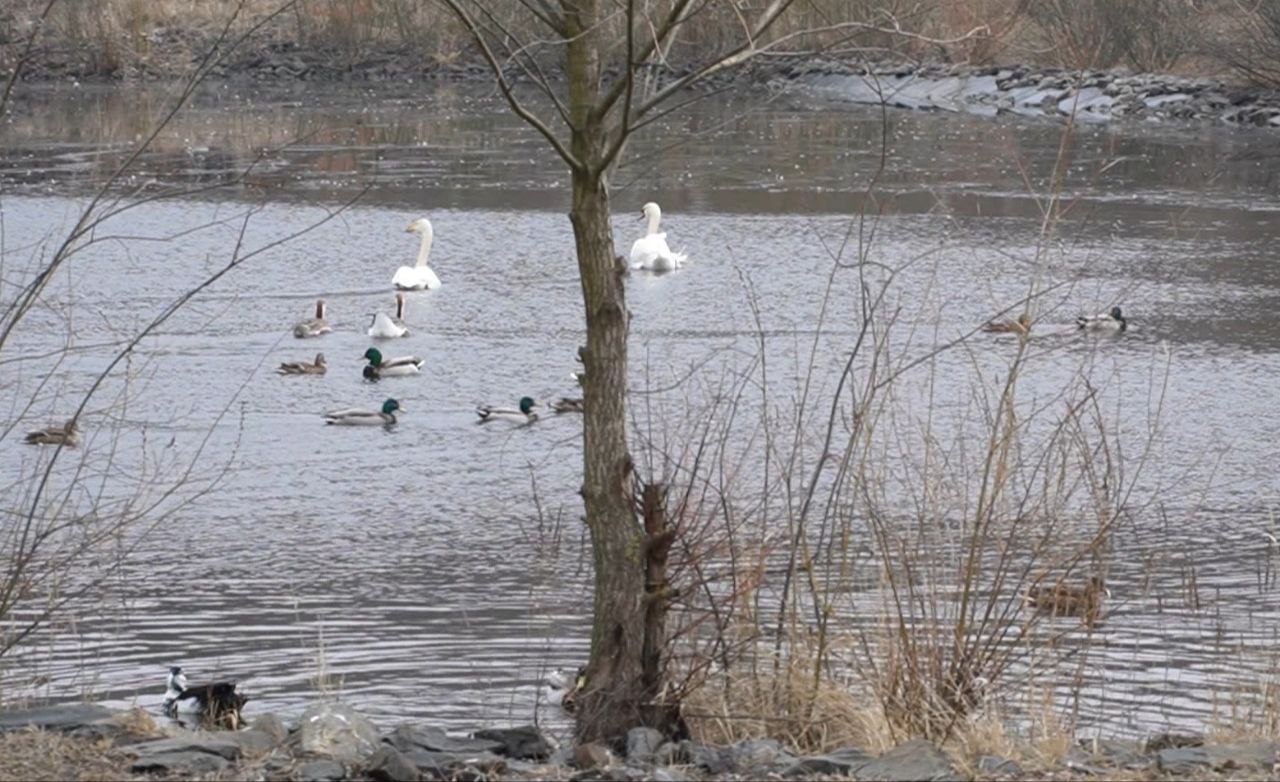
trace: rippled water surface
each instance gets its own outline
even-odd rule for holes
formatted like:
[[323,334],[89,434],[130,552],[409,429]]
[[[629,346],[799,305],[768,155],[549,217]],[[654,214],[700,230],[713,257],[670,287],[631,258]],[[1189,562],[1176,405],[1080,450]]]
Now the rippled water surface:
[[[544,144],[483,87],[424,87],[393,92],[259,93],[212,89],[165,131],[121,185],[142,196],[179,183],[197,190],[140,204],[100,227],[57,277],[5,356],[6,420],[60,420],[125,338],[241,248],[264,249],[209,287],[141,344],[118,376],[131,378],[87,408],[89,476],[121,469],[169,476],[189,460],[211,490],[162,519],[106,591],[106,604],[44,636],[10,668],[5,691],[64,699],[85,693],[157,706],[166,665],[242,678],[257,710],[296,712],[318,686],[335,689],[384,724],[416,717],[455,727],[529,719],[542,670],[585,660],[590,604],[579,503],[580,418],[550,417],[531,428],[476,427],[473,405],[569,395],[583,328],[563,170]],[[769,356],[790,391],[814,333],[833,262],[857,212],[879,213],[870,257],[903,269],[892,301],[902,323],[946,342],[1019,300],[1034,274],[1059,287],[1043,299],[1024,383],[1025,398],[1046,400],[1082,371],[1098,382],[1105,409],[1119,421],[1115,442],[1141,450],[1161,387],[1160,434],[1136,481],[1146,512],[1116,529],[1108,573],[1115,605],[1085,676],[1098,719],[1115,727],[1197,724],[1267,667],[1277,625],[1273,556],[1280,379],[1280,165],[1275,134],[1201,126],[1120,125],[1080,127],[1062,187],[1069,209],[1038,262],[1037,247],[1062,126],[1019,119],[890,112],[882,172],[880,112],[796,95],[708,99],[632,146],[612,184],[618,250],[640,234],[639,205],[658,199],[670,242],[692,258],[679,274],[629,279],[634,388],[667,387],[692,370],[745,364],[758,345],[749,289],[753,290]],[[86,205],[89,192],[127,155],[165,101],[162,92],[66,90],[40,91],[18,103],[0,150],[6,302]],[[424,214],[436,225],[433,264],[445,286],[408,297],[412,335],[383,350],[425,357],[423,375],[364,384],[359,374],[370,312],[391,307],[390,274],[417,251],[404,225]],[[1012,343],[982,338],[933,365],[938,428],[965,428],[945,412],[973,389],[946,378],[999,373]],[[318,413],[334,406],[375,405],[392,394],[407,408],[394,430],[325,428]],[[828,304],[818,375],[838,366],[853,336],[857,302],[846,292]],[[1120,302],[1135,326],[1119,340],[1079,340],[1072,318]],[[288,332],[320,296],[328,300],[334,334],[299,342]],[[309,358],[319,349],[329,358],[326,377],[276,377],[279,361]],[[41,454],[4,440],[4,481],[31,469]],[[32,364],[70,339],[74,347],[42,389]],[[119,433],[121,445],[110,464],[94,446],[94,431]]]

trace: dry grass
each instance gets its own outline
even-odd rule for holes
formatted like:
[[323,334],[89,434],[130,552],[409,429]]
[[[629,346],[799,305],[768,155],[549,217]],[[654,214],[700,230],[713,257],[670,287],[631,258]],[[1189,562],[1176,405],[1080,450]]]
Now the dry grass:
[[128,754],[113,748],[108,740],[93,741],[71,737],[62,734],[36,730],[14,732],[0,736],[0,780],[134,780],[148,777],[127,773],[130,762]]
[[806,665],[792,661],[789,671],[776,676],[764,674],[712,678],[690,694],[684,703],[684,714],[695,740],[710,744],[727,744],[750,738],[775,738],[799,753],[821,752],[851,745],[880,752],[893,746],[887,726],[872,701],[857,696],[851,688],[823,679],[815,687]]

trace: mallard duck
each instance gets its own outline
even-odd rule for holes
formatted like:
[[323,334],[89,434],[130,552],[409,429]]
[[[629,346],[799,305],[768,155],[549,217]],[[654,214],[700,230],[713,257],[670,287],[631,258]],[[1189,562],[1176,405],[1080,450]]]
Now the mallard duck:
[[203,725],[237,730],[242,720],[242,709],[249,699],[236,691],[236,683],[227,681],[190,685],[180,667],[174,666],[169,670],[164,706],[166,715],[177,719],[181,710],[196,715]]
[[368,336],[375,338],[395,338],[407,336],[410,332],[404,321],[405,297],[404,293],[396,293],[396,313],[394,317],[381,312],[375,313],[370,327],[367,331]]
[[633,269],[642,269],[652,271],[670,271],[680,268],[687,258],[686,254],[671,251],[666,240],[666,233],[658,231],[661,214],[661,210],[657,203],[650,202],[643,205],[640,219],[648,219],[646,234],[634,243],[630,253],[630,264]]
[[551,409],[557,414],[570,413],[582,413],[584,410],[584,400],[581,398],[562,397],[550,404]]
[[436,289],[442,286],[439,278],[427,264],[433,239],[432,225],[428,219],[420,218],[410,223],[405,232],[421,234],[421,242],[416,262],[413,267],[407,266],[400,266],[393,276],[393,287],[404,290]]
[[326,373],[327,366],[324,354],[320,352],[316,354],[314,363],[304,361],[294,362],[282,362],[277,372],[282,375],[322,375]]
[[414,356],[404,356],[386,360],[377,348],[371,347],[365,352],[364,356],[370,363],[364,367],[363,375],[366,379],[376,381],[382,377],[418,374],[424,361]]
[[1021,335],[1025,335],[1029,333],[1031,326],[1031,322],[1028,314],[1023,313],[1015,320],[988,321],[982,328],[982,331],[989,333],[1013,333]]
[[315,317],[297,323],[293,329],[293,333],[296,338],[316,337],[333,331],[325,319],[326,303],[323,299],[318,299],[315,306]]
[[25,435],[25,442],[29,444],[50,445],[62,445],[66,447],[75,448],[80,444],[80,433],[75,420],[71,419],[61,426],[52,426],[29,432]]
[[1076,322],[1079,329],[1085,330],[1102,331],[1106,330],[1115,331],[1125,331],[1128,323],[1119,306],[1113,306],[1107,314],[1083,315],[1077,317]]
[[1101,576],[1093,575],[1086,586],[1069,586],[1060,582],[1052,585],[1035,585],[1028,589],[1026,604],[1038,612],[1050,614],[1054,616],[1067,616],[1080,617],[1090,624],[1094,623],[1101,615],[1104,599],[1111,596],[1110,590],[1106,588],[1104,580]]
[[533,398],[526,396],[520,399],[518,409],[489,406],[480,406],[475,409],[479,419],[478,423],[487,423],[497,420],[505,420],[523,424],[531,424],[539,418],[533,409],[536,403]]
[[403,412],[403,407],[394,399],[389,398],[383,403],[380,412],[357,408],[340,409],[326,412],[323,415],[326,423],[336,425],[389,426],[397,423],[396,415],[397,411]]

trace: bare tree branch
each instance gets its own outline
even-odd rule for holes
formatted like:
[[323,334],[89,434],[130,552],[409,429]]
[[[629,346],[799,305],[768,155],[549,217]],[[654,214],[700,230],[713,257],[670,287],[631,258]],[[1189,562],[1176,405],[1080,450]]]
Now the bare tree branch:
[[583,171],[583,165],[546,124],[519,101],[514,95],[512,87],[494,53],[485,38],[482,30],[461,5],[459,0],[443,0],[468,31],[488,63],[502,92],[513,112],[540,133],[573,171]]

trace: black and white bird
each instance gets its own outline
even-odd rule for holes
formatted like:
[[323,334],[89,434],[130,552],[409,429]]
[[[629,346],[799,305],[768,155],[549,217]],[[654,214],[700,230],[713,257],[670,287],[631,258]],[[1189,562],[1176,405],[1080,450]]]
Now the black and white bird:
[[1113,306],[1108,312],[1094,315],[1081,315],[1076,318],[1077,329],[1092,331],[1105,331],[1122,332],[1127,329],[1127,320],[1124,316],[1119,306]]
[[163,704],[165,715],[176,719],[178,712],[178,703],[189,682],[179,666],[174,666],[169,669],[167,680],[167,689]]
[[193,715],[205,726],[222,727],[232,730],[238,729],[242,719],[241,711],[249,699],[236,691],[236,683],[223,681],[204,684],[191,685],[179,666],[170,667],[164,704],[165,714],[175,719],[183,712]]

